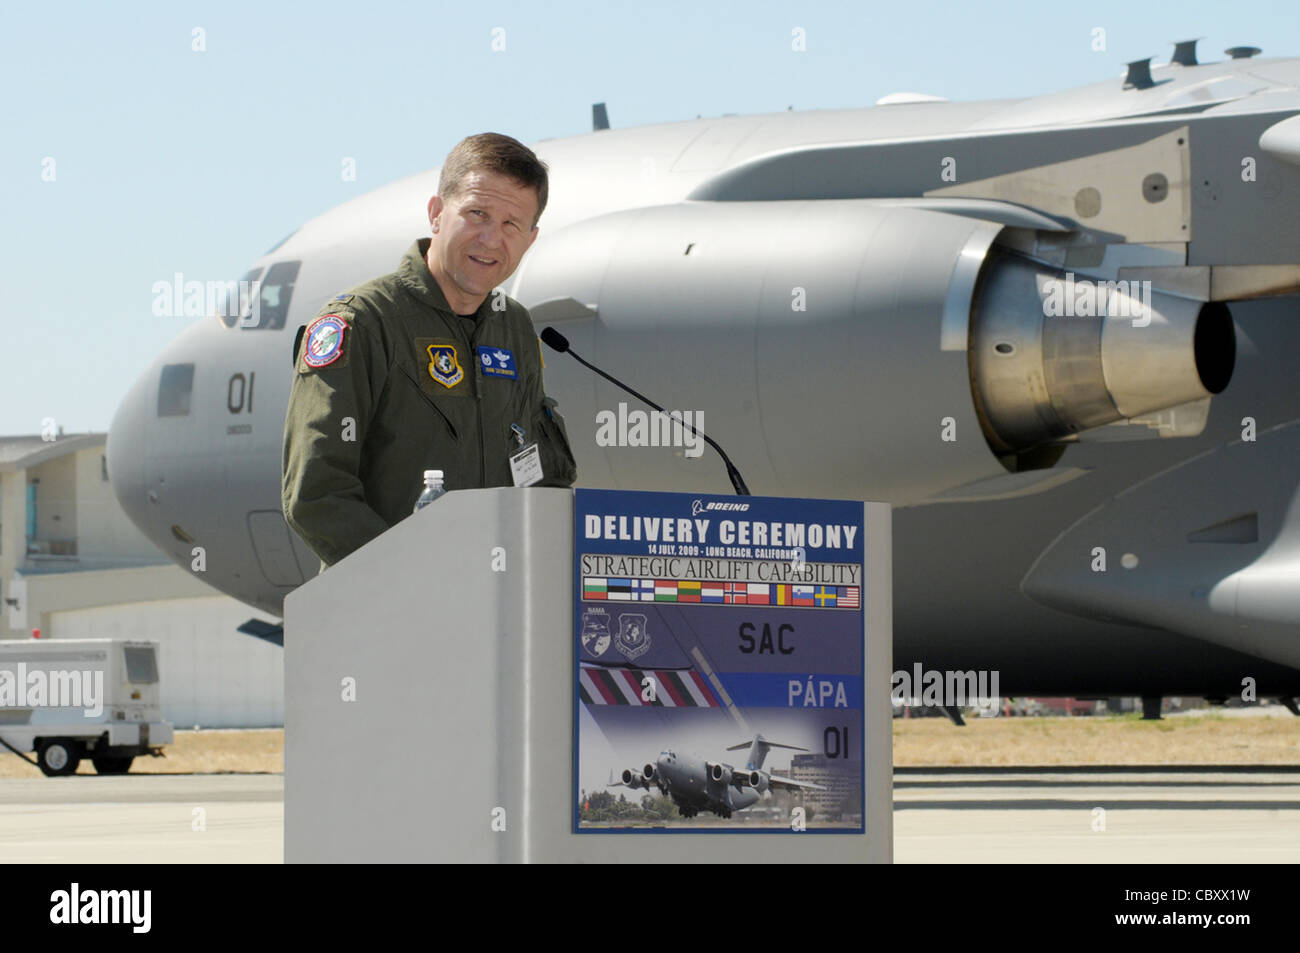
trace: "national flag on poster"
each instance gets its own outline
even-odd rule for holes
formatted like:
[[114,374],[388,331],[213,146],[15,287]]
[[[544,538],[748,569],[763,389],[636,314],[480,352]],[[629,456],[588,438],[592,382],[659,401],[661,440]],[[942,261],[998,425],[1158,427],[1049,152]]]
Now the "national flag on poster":
[[632,581],[628,578],[609,578],[607,582],[607,598],[610,600],[631,601],[632,597]]
[[586,577],[584,581],[583,600],[589,600],[598,599],[603,600],[607,598],[607,578]]
[[697,580],[679,580],[677,583],[677,601],[684,603],[699,603],[702,601],[701,590],[702,589],[701,582]]
[[654,601],[659,602],[677,602],[677,582],[674,580],[656,580],[654,586]]
[[837,607],[856,609],[860,608],[859,586],[843,586],[838,588],[837,596],[838,598]]
[[701,592],[701,598],[703,603],[724,603],[724,583],[708,581],[702,583]]
[[655,581],[651,579],[638,579],[633,581],[633,599],[639,601],[654,601],[655,597]]
[[777,584],[774,586],[775,592],[774,604],[781,605],[793,605],[792,592],[792,586],[789,584]]
[[771,604],[770,592],[771,584],[763,583],[748,583],[747,604],[752,605],[766,605]]
[[814,594],[815,604],[819,607],[837,607],[838,592],[836,586],[823,586],[817,586]]
[[747,604],[748,587],[748,583],[732,583],[730,582],[725,584],[724,591],[724,600],[727,603],[742,604]]
[[812,585],[792,585],[793,604],[797,606],[813,606],[816,604],[814,600],[813,589]]

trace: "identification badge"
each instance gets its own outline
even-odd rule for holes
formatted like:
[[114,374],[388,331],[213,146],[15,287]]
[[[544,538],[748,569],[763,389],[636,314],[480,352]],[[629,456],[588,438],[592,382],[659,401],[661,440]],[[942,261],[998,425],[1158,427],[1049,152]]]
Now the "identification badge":
[[538,446],[535,442],[517,451],[509,457],[515,487],[524,487],[534,485],[543,479],[543,473]]
[[508,349],[492,346],[478,346],[476,349],[481,367],[485,376],[512,379],[517,379],[517,371],[513,353]]

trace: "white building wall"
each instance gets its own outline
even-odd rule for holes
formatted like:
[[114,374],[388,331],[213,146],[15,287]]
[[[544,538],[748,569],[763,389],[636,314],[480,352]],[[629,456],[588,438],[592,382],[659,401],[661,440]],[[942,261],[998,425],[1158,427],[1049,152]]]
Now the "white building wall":
[[284,721],[283,649],[235,631],[236,627],[257,614],[247,606],[226,596],[125,603],[88,609],[51,611],[48,637],[59,639],[103,638],[144,639],[158,642],[162,709],[165,717],[177,728],[204,727],[281,727]]
[[70,454],[39,464],[27,471],[28,479],[38,479],[39,483],[36,492],[37,503],[36,534],[39,540],[75,540],[77,530],[76,468],[75,455]]

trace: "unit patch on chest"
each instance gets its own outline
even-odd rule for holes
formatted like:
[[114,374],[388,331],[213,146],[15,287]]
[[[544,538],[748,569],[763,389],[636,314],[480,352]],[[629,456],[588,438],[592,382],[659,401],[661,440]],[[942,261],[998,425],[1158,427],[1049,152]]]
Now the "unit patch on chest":
[[464,370],[459,361],[456,345],[449,344],[430,344],[425,349],[429,359],[427,370],[430,378],[449,389],[454,387],[464,379]]

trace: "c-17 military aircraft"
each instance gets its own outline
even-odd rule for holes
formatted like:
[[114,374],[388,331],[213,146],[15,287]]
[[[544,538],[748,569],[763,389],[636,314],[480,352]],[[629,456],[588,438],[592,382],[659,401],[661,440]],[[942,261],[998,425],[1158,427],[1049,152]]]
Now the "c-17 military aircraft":
[[[552,174],[540,235],[505,290],[567,336],[575,351],[668,406],[705,412],[705,431],[724,445],[755,494],[883,500],[893,503],[895,668],[998,671],[1006,695],[1145,696],[1300,696],[1300,201],[1300,59],[1261,59],[1255,47],[1233,47],[1220,62],[1199,62],[1194,43],[1178,43],[1169,63],[1133,62],[1123,76],[1036,98],[957,103],[906,93],[868,107],[723,117],[594,132],[534,144]],[[210,585],[278,617],[286,594],[315,574],[319,560],[287,527],[280,511],[281,442],[295,333],[335,293],[393,268],[412,239],[427,233],[426,200],[436,189],[437,169],[382,187],[311,220],[252,264],[245,278],[260,281],[260,313],[202,319],[169,344],[127,393],[111,426],[107,462],[117,496],[138,527],[182,567],[201,544]],[[595,418],[628,398],[569,359],[551,355],[546,384],[568,420],[582,486],[728,493],[725,472],[711,453],[597,444]]]
[[654,763],[648,763],[639,771],[630,768],[622,771],[620,781],[611,780],[607,786],[625,786],[633,789],[657,787],[661,793],[672,798],[684,818],[691,818],[703,811],[710,811],[722,819],[730,818],[733,812],[749,807],[758,802],[764,793],[773,788],[786,788],[802,790],[825,790],[824,786],[771,774],[761,769],[768,751],[774,747],[806,752],[805,748],[766,741],[761,734],[756,734],[753,740],[728,747],[728,751],[749,748],[749,756],[743,770],[724,763],[708,761],[693,755],[680,755],[670,748],[662,751]]

